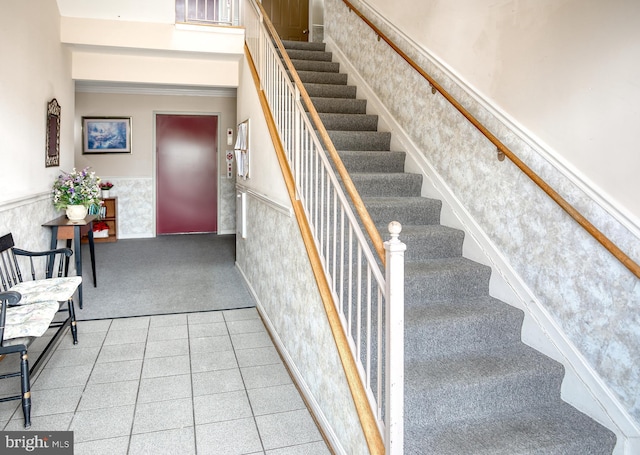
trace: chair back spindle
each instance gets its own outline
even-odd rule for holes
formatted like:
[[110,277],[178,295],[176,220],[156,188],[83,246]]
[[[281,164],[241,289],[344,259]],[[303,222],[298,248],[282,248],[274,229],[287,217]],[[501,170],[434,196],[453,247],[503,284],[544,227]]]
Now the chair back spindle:
[[1,292],[0,295],[1,310],[0,311],[0,347],[3,346],[4,338],[4,332],[6,320],[6,313],[8,305],[14,305],[18,303],[21,299],[21,294],[17,292],[13,291],[9,291],[5,292]]

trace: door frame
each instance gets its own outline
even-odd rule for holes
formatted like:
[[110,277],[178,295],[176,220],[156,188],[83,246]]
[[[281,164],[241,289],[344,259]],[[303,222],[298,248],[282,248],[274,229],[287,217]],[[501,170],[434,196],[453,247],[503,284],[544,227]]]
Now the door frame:
[[[221,168],[220,161],[220,157],[224,155],[220,151],[222,137],[221,124],[222,112],[204,112],[182,111],[160,111],[152,110],[153,117],[152,128],[152,179],[153,227],[154,238],[158,237],[157,230],[157,135],[157,115],[190,116],[217,116],[217,137],[216,152],[217,172],[216,181],[217,187],[216,218],[218,222],[220,218],[221,197],[220,184],[221,182],[220,169],[226,169],[226,165]],[[217,229],[215,235],[219,235],[220,229]]]

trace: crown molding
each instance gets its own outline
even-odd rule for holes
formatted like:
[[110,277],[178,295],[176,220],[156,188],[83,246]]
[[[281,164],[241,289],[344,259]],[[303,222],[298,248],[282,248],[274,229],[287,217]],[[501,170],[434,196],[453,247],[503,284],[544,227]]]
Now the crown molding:
[[233,87],[190,86],[159,84],[123,83],[104,81],[97,81],[75,80],[75,91],[78,93],[96,93],[119,94],[148,95],[198,96],[219,97],[237,97],[237,89]]

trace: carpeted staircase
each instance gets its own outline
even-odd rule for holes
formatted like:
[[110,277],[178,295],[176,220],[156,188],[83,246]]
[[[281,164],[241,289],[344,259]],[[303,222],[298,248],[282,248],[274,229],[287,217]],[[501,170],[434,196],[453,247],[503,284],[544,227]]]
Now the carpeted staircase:
[[561,400],[560,389],[564,371],[561,365],[520,342],[523,312],[489,296],[490,268],[462,257],[463,232],[439,224],[441,202],[421,197],[422,175],[404,173],[405,152],[390,150],[390,133],[377,131],[377,116],[366,114],[366,100],[356,99],[356,87],[347,85],[347,75],[339,73],[339,66],[321,43],[285,42],[285,47],[351,177],[384,238],[387,224],[394,219],[403,225],[401,238],[407,245],[405,272],[405,454],[577,454],[611,454],[616,440],[614,434]]

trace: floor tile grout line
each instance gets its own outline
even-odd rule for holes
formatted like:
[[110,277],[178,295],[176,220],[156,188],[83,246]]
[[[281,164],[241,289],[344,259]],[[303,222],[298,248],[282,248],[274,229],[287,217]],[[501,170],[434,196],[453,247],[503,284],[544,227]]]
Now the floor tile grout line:
[[306,409],[314,423],[320,434],[321,439],[326,446],[330,454],[334,455],[335,453],[333,449],[329,443],[325,433],[316,416],[313,412],[305,395],[302,391],[283,356],[273,338],[272,333],[268,330],[264,320],[260,312],[256,307],[256,310],[260,319],[267,330],[267,333],[280,359],[281,363],[285,369],[304,404]]
[[[111,320],[105,334],[97,354],[93,362],[93,365],[85,383],[84,387],[75,409],[72,417],[67,427],[67,431],[72,431],[71,429],[74,422],[79,411],[80,404],[83,396],[89,383],[90,378],[92,374],[95,369],[96,364],[102,350],[112,324],[112,320]],[[49,363],[51,357],[48,362],[43,367],[43,371]],[[79,345],[81,342],[81,338],[79,335],[78,339]],[[56,347],[56,351],[54,354],[58,352],[58,347]],[[75,442],[75,436],[74,439]]]
[[138,388],[133,408],[133,414],[129,431],[127,449],[127,454],[129,454],[131,450],[131,446],[133,435],[133,429],[135,424],[136,414],[139,396],[142,383],[142,377],[144,369],[146,353],[147,349],[150,330],[151,322],[150,317],[147,327],[147,335],[145,339],[145,347],[143,351],[142,358],[138,380]]
[[189,319],[187,315],[187,328],[188,342],[187,344],[188,348],[189,368],[190,377],[191,395],[192,413],[193,425],[193,432],[194,454],[197,455],[198,453],[197,433],[196,424],[197,426],[196,417],[196,405],[195,400],[194,385],[193,366],[192,364],[194,360],[191,354],[191,335]]
[[252,418],[260,444],[262,448],[262,453],[266,453],[265,445],[257,423],[255,412],[249,396],[246,382],[240,366],[238,360],[235,346],[230,332],[228,327],[226,318],[223,312],[223,317],[225,321],[225,325],[231,342],[231,345],[242,382],[244,390],[245,396],[249,405],[251,412]]

